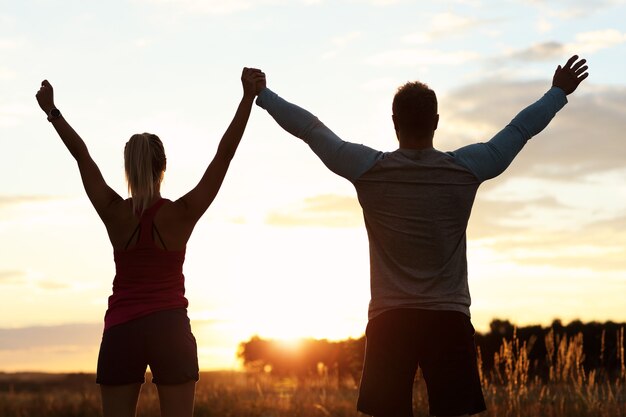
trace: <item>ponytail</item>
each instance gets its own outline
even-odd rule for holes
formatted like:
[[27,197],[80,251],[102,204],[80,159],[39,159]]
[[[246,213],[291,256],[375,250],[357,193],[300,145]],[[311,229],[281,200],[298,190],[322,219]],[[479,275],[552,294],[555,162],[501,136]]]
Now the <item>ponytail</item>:
[[125,166],[125,171],[129,194],[132,198],[133,210],[138,213],[142,213],[148,207],[159,188],[166,165],[166,159],[162,142],[156,135],[147,133],[133,135],[126,144],[124,152]]

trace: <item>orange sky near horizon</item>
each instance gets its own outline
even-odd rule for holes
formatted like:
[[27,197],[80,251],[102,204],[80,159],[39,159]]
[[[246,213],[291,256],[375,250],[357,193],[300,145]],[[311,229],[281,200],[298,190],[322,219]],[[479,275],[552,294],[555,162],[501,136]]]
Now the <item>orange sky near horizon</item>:
[[[201,177],[241,97],[240,75],[243,65],[263,68],[270,89],[311,111],[342,138],[388,152],[398,147],[390,115],[394,89],[408,80],[425,80],[438,94],[440,118],[434,144],[445,151],[490,138],[527,105],[539,98],[549,87],[554,68],[576,52],[589,60],[590,76],[545,130],[532,139],[503,175],[480,186],[468,230],[468,255],[473,322],[478,331],[486,331],[492,318],[507,319],[518,325],[550,324],[553,319],[626,322],[626,152],[623,141],[626,130],[626,41],[624,1],[567,2],[471,0],[423,3],[400,0],[310,1],[287,2],[270,0],[204,1],[121,0],[116,2],[48,2],[27,0],[3,4],[0,13],[0,159],[0,371],[93,371],[114,271],[112,251],[103,226],[84,193],[76,165],[35,103],[34,95],[43,77],[53,82],[58,107],[82,136],[111,188],[126,196],[122,160],[124,142],[135,132],[153,131],[162,138],[169,162],[162,193],[173,200],[187,192]],[[198,224],[188,245],[185,270],[189,312],[198,341],[201,369],[238,369],[237,345],[255,334],[270,338],[313,337],[335,339],[361,336],[365,329],[369,296],[368,241],[352,184],[330,172],[302,142],[286,133],[261,109],[255,105],[243,139],[216,200]]]

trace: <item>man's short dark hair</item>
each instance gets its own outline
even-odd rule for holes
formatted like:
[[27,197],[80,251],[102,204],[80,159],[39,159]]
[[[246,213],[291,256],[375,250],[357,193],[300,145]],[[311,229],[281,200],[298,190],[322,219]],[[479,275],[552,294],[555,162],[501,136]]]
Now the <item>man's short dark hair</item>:
[[392,110],[396,121],[397,127],[403,130],[414,131],[423,131],[434,130],[437,111],[437,100],[435,92],[423,83],[416,81],[414,82],[409,82],[399,87],[393,99]]

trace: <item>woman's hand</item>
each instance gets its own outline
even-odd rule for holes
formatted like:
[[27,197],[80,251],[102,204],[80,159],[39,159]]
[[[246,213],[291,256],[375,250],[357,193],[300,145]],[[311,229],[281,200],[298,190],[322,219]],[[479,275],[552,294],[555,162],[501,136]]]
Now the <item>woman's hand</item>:
[[265,79],[265,75],[260,69],[244,67],[241,78],[242,83],[244,92],[244,97],[254,97],[264,88],[266,83]]
[[55,108],[53,93],[53,88],[47,80],[42,80],[41,86],[39,90],[36,94],[36,98],[40,107],[46,114],[46,115],[50,115],[50,111]]

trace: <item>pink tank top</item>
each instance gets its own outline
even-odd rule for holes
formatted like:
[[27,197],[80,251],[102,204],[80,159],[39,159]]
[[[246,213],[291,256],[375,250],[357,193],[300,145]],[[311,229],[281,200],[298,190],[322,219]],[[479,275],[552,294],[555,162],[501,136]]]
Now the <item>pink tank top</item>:
[[108,300],[108,307],[104,321],[105,330],[113,326],[162,310],[184,308],[188,307],[188,301],[185,297],[183,266],[185,255],[185,250],[177,251],[171,251],[159,248],[154,241],[154,233],[158,234],[158,230],[154,227],[153,220],[160,207],[168,200],[160,199],[142,214],[138,227],[131,237],[138,231],[139,237],[136,245],[132,249],[114,250],[114,259],[116,267],[116,273],[113,283],[113,293]]

